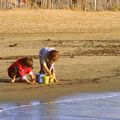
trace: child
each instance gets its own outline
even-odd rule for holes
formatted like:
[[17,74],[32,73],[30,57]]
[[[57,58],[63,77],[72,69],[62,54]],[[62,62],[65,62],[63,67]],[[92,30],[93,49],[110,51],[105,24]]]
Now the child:
[[[11,82],[14,83],[16,79],[16,78],[20,78],[20,80],[24,80],[25,81],[29,84],[31,83],[35,83],[35,78],[32,71],[33,61],[33,59],[29,57],[25,57],[20,59],[19,59],[9,66],[8,70],[8,74],[10,78],[12,78]],[[31,82],[28,80],[26,76],[28,74],[30,76],[31,80]]]
[[44,47],[46,48],[42,48],[39,53],[40,67],[40,74],[44,74],[50,77],[50,78],[54,78],[54,81],[57,82],[58,82],[56,78],[55,73],[54,63],[58,60],[59,56],[59,52],[53,48],[52,48]]

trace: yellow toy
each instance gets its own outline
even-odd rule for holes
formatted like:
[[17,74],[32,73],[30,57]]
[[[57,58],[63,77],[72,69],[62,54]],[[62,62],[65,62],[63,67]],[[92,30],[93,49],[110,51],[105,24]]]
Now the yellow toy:
[[48,86],[49,83],[53,83],[54,81],[54,76],[53,75],[49,76],[45,75],[43,77],[42,75],[43,84],[47,84]]
[[49,78],[49,76],[44,75],[43,77],[42,75],[43,84],[49,84],[50,83]]

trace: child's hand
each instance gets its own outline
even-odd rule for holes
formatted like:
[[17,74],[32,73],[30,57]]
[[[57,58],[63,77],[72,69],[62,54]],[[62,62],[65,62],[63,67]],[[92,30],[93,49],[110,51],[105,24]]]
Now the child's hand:
[[35,84],[37,83],[31,82],[27,82],[27,84]]
[[30,81],[34,84],[38,84],[35,79],[33,79]]
[[31,82],[35,82],[35,79],[31,79]]
[[25,80],[27,84],[31,84],[34,83],[28,80]]
[[49,70],[47,73],[48,76],[51,76],[51,72]]
[[31,80],[35,80],[35,76],[33,74],[31,77]]
[[32,83],[35,84],[39,84],[34,80]]
[[27,84],[31,84],[31,82],[29,81],[27,81]]

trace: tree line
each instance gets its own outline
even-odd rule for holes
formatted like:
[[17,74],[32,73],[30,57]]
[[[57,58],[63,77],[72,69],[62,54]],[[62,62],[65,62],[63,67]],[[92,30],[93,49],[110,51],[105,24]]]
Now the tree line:
[[29,8],[40,9],[38,8],[43,9],[77,9],[83,11],[95,11],[112,10],[120,10],[120,0],[0,0],[0,8],[3,9],[21,8]]

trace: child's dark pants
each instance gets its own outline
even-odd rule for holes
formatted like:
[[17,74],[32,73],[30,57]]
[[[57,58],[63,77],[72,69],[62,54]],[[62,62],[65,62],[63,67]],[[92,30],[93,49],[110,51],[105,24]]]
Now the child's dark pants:
[[17,78],[21,77],[20,76],[18,70],[18,68],[16,67],[12,67],[14,68],[9,68],[8,70],[8,74],[10,78],[14,78],[14,76]]

